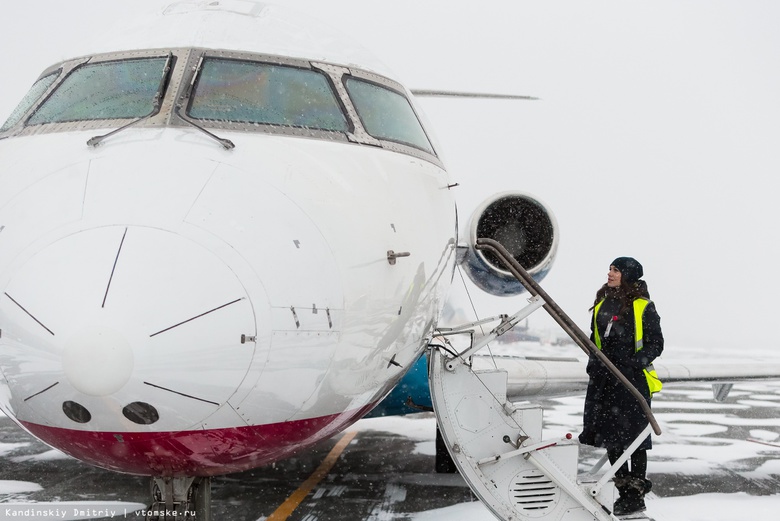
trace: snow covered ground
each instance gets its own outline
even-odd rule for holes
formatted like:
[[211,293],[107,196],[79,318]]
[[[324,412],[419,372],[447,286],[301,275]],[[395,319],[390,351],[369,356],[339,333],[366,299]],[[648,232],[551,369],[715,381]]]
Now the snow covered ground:
[[[648,501],[648,513],[657,521],[741,521],[747,519],[774,519],[780,508],[780,448],[773,444],[780,444],[780,382],[737,383],[725,403],[714,402],[708,384],[668,386],[654,400],[654,411],[663,431],[650,453],[649,474],[655,489]],[[313,490],[289,521],[321,521],[348,519],[379,521],[491,521],[493,515],[469,493],[460,477],[433,473],[435,417],[425,413],[401,417],[363,419],[351,428],[359,432],[325,480]],[[0,420],[0,520],[9,506],[59,509],[61,519],[107,519],[89,514],[90,504],[96,513],[111,511],[121,516],[124,510],[132,513],[145,505],[147,490],[145,479],[120,475],[88,467],[28,437],[6,418]],[[216,479],[213,501],[215,511],[234,520],[264,521],[313,471],[331,448],[327,445],[289,461],[246,473]],[[545,401],[545,436],[552,438],[580,431],[582,397],[575,396]],[[586,469],[601,455],[596,449],[582,447],[581,466]]]

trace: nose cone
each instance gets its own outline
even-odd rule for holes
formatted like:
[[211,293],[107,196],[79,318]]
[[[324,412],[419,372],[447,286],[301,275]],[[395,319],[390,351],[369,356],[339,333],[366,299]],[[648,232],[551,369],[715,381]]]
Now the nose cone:
[[89,326],[73,335],[65,342],[62,355],[63,370],[68,381],[77,391],[90,396],[108,396],[122,389],[132,375],[134,366],[134,354],[132,346],[122,334],[115,329],[98,324]]
[[176,233],[148,227],[107,226],[82,231],[63,237],[40,249],[13,274],[0,301],[0,366],[13,388],[16,408],[28,409],[48,418],[61,418],[65,427],[73,427],[62,411],[63,403],[72,401],[86,408],[94,420],[121,416],[122,408],[139,400],[154,407],[176,429],[175,418],[205,418],[233,394],[246,375],[256,346],[241,339],[258,335],[250,297],[233,270],[211,250]]

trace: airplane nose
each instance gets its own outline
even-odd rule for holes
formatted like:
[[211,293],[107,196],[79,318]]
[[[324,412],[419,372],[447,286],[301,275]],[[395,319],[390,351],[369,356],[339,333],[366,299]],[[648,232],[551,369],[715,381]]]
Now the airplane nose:
[[160,418],[206,416],[230,398],[246,376],[256,345],[241,339],[258,335],[251,299],[235,270],[208,248],[197,241],[174,232],[145,226],[105,226],[79,231],[60,238],[39,249],[13,273],[0,300],[1,353],[0,364],[7,379],[12,382],[23,407],[58,410],[61,417],[64,402],[72,401],[88,410],[94,419],[106,407],[115,412],[140,400],[160,410]]
[[[99,325],[91,325],[71,336],[65,341],[62,356],[63,370],[68,381],[77,391],[92,396],[108,396],[120,390],[128,381],[132,375],[134,364],[134,354],[132,346],[122,333],[112,328]],[[96,371],[97,366],[100,370]]]

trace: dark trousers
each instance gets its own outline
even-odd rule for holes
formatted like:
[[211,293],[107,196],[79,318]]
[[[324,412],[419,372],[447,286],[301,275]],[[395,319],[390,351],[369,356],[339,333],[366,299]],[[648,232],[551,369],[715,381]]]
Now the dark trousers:
[[[615,476],[619,478],[630,477],[628,476],[644,479],[646,478],[647,466],[647,451],[640,449],[634,452],[630,459],[631,467],[629,472],[628,462],[624,463],[616,473]],[[607,452],[610,463],[613,464],[622,456],[624,451],[620,449],[612,449]]]

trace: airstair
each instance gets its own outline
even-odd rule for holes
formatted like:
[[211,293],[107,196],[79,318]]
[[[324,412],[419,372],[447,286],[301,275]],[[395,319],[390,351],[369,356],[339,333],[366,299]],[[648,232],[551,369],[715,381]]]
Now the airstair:
[[[501,316],[499,325],[481,338],[475,337],[474,328],[486,320],[451,329],[440,329],[439,334],[445,338],[452,335],[470,335],[469,347],[460,352],[451,348],[452,342],[431,349],[429,378],[434,408],[442,437],[457,467],[473,491],[498,519],[509,521],[612,521],[620,519],[611,514],[615,492],[613,479],[615,473],[650,433],[661,434],[660,429],[643,397],[499,243],[489,239],[479,239],[476,246],[497,255],[532,295],[528,305],[512,316]],[[474,370],[471,356],[535,311],[544,307],[570,337],[587,353],[599,357],[607,368],[635,395],[648,417],[648,425],[616,463],[599,476],[599,472],[606,461],[606,455],[586,474],[578,475],[579,442],[570,435],[560,439],[542,439],[543,409],[535,404],[510,402],[507,398],[507,373],[502,370]]]

